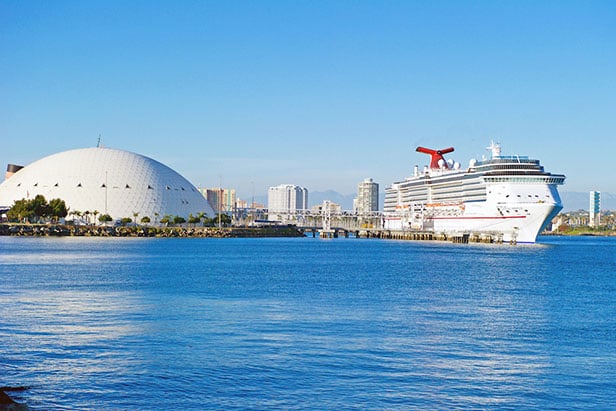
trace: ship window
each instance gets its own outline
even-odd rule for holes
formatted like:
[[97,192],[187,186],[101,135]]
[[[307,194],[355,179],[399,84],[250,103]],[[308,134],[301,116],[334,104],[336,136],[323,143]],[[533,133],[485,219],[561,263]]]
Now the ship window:
[[506,198],[509,198],[510,195],[508,194],[507,193]]
[[125,187],[126,189],[130,189],[131,188],[129,184],[126,184]]
[[167,184],[166,189],[166,190],[170,190],[171,189]]
[[35,182],[34,187],[37,187],[38,185],[38,183],[36,183]]
[[518,194],[517,197],[520,198],[522,196]]
[[82,184],[80,183],[78,183],[77,187],[82,187]]
[[54,187],[58,187],[59,185],[60,184],[56,183],[55,182]]
[[103,183],[101,186],[101,188],[106,188],[106,184]]
[[153,188],[150,184],[149,186],[148,184],[147,189],[153,189]]
[[18,182],[17,187],[20,187],[21,185],[21,183],[19,183]]

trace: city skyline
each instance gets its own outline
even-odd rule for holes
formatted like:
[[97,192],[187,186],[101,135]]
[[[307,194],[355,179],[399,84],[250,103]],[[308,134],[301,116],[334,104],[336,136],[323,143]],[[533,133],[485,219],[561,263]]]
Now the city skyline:
[[546,170],[568,176],[562,191],[616,193],[610,154],[616,151],[616,123],[612,114],[616,101],[616,5],[611,2],[429,2],[292,2],[229,3],[191,2],[182,3],[96,2],[3,2],[0,7],[0,134],[3,138],[0,161],[24,165],[60,151],[95,146],[100,135],[103,145],[143,154],[172,167],[198,187],[233,187],[242,199],[263,195],[268,187],[290,182],[317,191],[355,192],[357,183],[370,176],[383,188],[412,174],[413,166],[427,164],[429,158],[414,151],[417,145],[433,148],[456,147],[449,156],[465,166],[471,158],[480,158],[492,138],[503,145],[503,155],[526,155],[540,159]]

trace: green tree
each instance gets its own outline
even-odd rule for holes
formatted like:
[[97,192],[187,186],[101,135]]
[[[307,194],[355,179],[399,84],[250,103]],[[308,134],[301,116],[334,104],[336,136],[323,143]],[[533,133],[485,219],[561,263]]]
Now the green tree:
[[121,218],[120,222],[122,226],[125,226],[131,223],[132,221],[132,219],[128,217],[123,217],[125,218]]
[[104,223],[102,224],[112,221],[112,217],[108,214],[101,214],[99,218],[98,217],[99,222]]
[[65,218],[68,214],[68,210],[64,201],[58,198],[56,198],[49,201],[50,218],[51,217],[57,222],[61,218]]
[[39,220],[46,217],[50,215],[50,209],[48,204],[44,196],[39,194],[35,196],[35,198],[30,202],[29,206],[33,212],[36,219]]
[[170,223],[172,218],[170,215],[166,215],[161,218],[160,223],[164,224],[166,225]]
[[197,217],[199,221],[197,222],[200,222],[206,218],[206,213],[204,212],[199,212],[198,214],[197,212]]
[[33,199],[29,200],[25,199],[15,201],[13,206],[7,214],[8,218],[14,221],[19,221],[23,222],[28,221],[32,222],[37,221],[54,216],[54,212],[61,216],[66,209],[64,202],[56,198],[54,202],[54,207],[59,207],[55,211],[52,206],[49,205],[43,195],[38,195]]
[[226,214],[222,213],[218,215],[217,216],[216,218],[225,226],[226,226],[230,225],[232,221],[230,216]]
[[186,219],[184,217],[178,216],[174,216],[173,221],[174,224],[182,224],[186,222]]
[[16,221],[23,222],[28,221],[34,217],[34,212],[29,206],[29,201],[25,199],[20,200],[16,200],[11,208],[7,213],[7,217],[12,221]]
[[145,216],[143,217],[142,217],[140,221],[141,221],[142,224],[147,224],[151,222],[150,217],[146,216]]
[[203,221],[203,225],[207,227],[212,227],[216,225],[218,221],[216,217],[212,217],[212,218],[205,217]]
[[200,218],[198,216],[194,216],[191,214],[190,214],[188,219],[188,223],[191,224],[196,224],[200,222]]

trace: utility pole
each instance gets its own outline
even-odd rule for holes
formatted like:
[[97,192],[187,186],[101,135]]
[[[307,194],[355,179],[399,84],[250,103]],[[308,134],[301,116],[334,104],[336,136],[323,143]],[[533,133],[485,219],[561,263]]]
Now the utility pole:
[[108,186],[107,177],[108,173],[106,170],[105,175],[105,214],[109,214],[107,212],[107,194]]
[[221,227],[221,220],[222,200],[222,178],[219,174],[219,181],[218,210],[218,225],[220,229]]

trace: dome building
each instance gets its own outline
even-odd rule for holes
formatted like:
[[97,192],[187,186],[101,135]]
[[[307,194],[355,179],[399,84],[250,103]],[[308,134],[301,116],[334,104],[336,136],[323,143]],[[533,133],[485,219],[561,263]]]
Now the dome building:
[[187,217],[191,214],[196,215],[202,212],[210,217],[214,217],[214,212],[207,201],[191,183],[172,169],[150,158],[130,152],[116,149],[96,147],[65,151],[45,157],[23,168],[12,165],[8,166],[15,171],[0,184],[0,207],[10,208],[16,200],[31,199],[40,194],[48,200],[56,198],[64,200],[70,212],[73,211],[108,214],[115,220],[126,217],[139,220],[147,215],[153,223],[166,215]]

